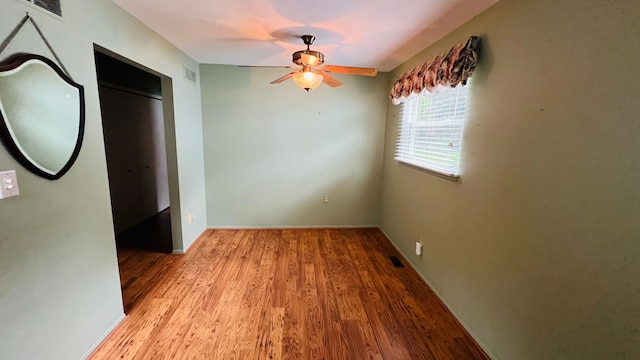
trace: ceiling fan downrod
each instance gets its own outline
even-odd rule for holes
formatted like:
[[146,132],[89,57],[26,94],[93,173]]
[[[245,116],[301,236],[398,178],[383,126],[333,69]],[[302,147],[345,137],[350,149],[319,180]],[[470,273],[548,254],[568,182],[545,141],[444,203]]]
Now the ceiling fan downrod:
[[310,50],[310,45],[315,41],[315,37],[311,35],[302,35],[301,38],[303,41],[306,46],[307,44],[307,50]]

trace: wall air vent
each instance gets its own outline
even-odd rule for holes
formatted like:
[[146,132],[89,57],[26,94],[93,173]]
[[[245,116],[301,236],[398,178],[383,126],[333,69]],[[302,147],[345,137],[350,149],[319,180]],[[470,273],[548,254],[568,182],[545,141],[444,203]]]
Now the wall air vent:
[[389,256],[389,258],[391,262],[395,268],[403,268],[404,266],[403,264],[397,256]]
[[61,0],[23,0],[25,1],[33,4],[51,13],[61,17],[62,16],[61,5]]
[[194,71],[185,66],[184,67],[184,78],[188,81],[194,84],[197,84],[197,73]]

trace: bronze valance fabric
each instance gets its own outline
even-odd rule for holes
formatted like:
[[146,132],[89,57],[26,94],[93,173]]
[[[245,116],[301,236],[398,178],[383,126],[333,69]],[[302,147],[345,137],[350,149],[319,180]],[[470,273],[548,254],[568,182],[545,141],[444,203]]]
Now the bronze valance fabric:
[[390,96],[394,105],[398,105],[413,96],[418,95],[425,91],[431,92],[442,87],[454,87],[461,83],[465,85],[468,79],[472,74],[476,66],[480,44],[480,37],[476,36],[471,36],[466,42],[462,42],[451,49],[448,53],[439,55],[434,59],[425,63],[402,75],[394,84]]

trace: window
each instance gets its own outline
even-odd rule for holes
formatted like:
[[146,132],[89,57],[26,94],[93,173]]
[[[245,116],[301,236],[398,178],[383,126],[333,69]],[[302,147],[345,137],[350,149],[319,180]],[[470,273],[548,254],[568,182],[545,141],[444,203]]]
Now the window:
[[426,92],[405,101],[401,106],[400,112],[401,120],[399,126],[399,138],[397,142],[395,159],[402,162],[406,163],[451,177],[458,177],[461,145],[464,121],[467,107],[468,87],[460,85],[454,88],[447,88],[431,93]]
[[62,16],[61,9],[61,3],[60,5],[61,0],[24,0],[26,1],[33,4],[54,14],[60,16]]

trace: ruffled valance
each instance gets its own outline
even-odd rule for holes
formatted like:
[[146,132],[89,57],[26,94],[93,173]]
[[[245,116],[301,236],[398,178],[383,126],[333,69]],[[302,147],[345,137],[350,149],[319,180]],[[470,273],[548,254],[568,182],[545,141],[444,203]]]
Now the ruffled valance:
[[480,44],[480,37],[476,36],[471,36],[468,40],[453,47],[448,53],[439,55],[434,59],[425,63],[402,75],[394,84],[390,96],[392,100],[393,104],[397,105],[412,97],[420,94],[426,91],[431,92],[442,87],[455,87],[461,83],[465,85],[468,79],[472,74],[476,66]]

